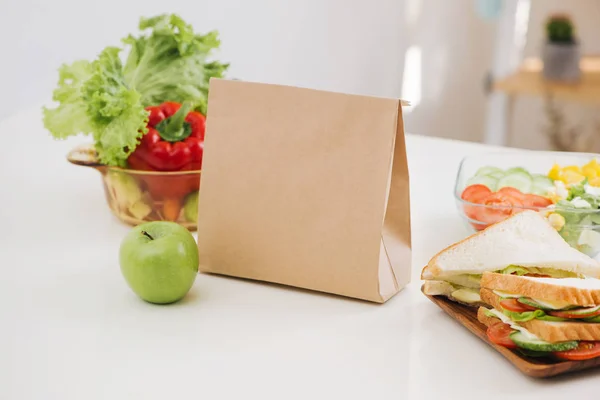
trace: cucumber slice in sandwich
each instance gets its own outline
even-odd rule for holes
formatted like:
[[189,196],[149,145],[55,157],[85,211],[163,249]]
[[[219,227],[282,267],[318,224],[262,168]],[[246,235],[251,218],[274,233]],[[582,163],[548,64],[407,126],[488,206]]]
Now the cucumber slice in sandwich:
[[[520,297],[516,300],[520,303],[543,310],[549,310],[551,311],[562,310],[566,311],[570,309],[576,308],[579,306],[571,306],[563,307],[564,305],[562,304],[555,306],[550,303],[542,302],[541,300],[537,301],[533,299],[525,297]],[[594,311],[589,311],[592,312]]]
[[533,358],[538,358],[547,357],[550,355],[546,352],[542,352],[524,349],[525,348],[519,348],[518,350],[522,355]]
[[451,296],[455,299],[463,303],[468,304],[476,303],[481,302],[481,298],[478,290],[474,289],[465,288],[461,288],[451,293]]
[[510,334],[510,339],[518,346],[524,349],[528,350],[544,352],[552,352],[565,351],[573,349],[578,346],[578,341],[569,341],[553,343],[547,342],[542,340],[538,338],[534,339],[528,337],[521,332],[518,331]]
[[574,315],[584,315],[594,313],[599,311],[600,309],[600,305],[596,306],[587,308],[583,308],[568,310],[568,313]]
[[525,297],[521,297],[516,300],[520,303],[543,310],[547,309],[549,309],[531,299]]
[[531,176],[527,172],[517,171],[509,173],[505,176],[498,180],[497,186],[497,190],[498,190],[504,187],[512,187],[517,189],[523,193],[530,193],[532,186],[533,182]]

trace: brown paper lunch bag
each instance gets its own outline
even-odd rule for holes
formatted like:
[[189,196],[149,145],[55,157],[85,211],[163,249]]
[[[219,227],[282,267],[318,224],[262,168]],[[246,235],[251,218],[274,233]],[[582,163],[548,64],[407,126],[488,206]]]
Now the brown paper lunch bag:
[[212,79],[210,83],[206,137],[200,189],[197,233],[201,272],[219,274],[276,283],[383,303],[408,284],[411,278],[411,250],[409,182],[402,114],[402,100],[352,95],[286,86],[219,79]]

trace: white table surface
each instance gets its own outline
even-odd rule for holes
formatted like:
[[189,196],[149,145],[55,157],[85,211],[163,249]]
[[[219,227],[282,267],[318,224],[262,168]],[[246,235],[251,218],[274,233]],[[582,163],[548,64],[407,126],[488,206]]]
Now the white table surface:
[[460,158],[491,149],[482,145],[408,135],[407,142],[411,183],[413,230],[413,282],[386,304],[380,305],[273,285],[200,274],[186,300],[171,306],[153,306],[138,299],[126,285],[120,273],[117,256],[120,242],[129,228],[112,216],[105,202],[98,172],[68,164],[64,158],[67,151],[86,137],[57,143],[43,130],[38,109],[17,115],[0,123],[0,170],[1,182],[0,211],[0,399],[86,400],[105,399],[376,399],[508,399],[563,399],[567,396],[596,394],[600,376],[597,371],[544,381],[527,378],[492,349],[446,315],[420,293],[419,270],[434,253],[468,233],[456,212],[451,190]]

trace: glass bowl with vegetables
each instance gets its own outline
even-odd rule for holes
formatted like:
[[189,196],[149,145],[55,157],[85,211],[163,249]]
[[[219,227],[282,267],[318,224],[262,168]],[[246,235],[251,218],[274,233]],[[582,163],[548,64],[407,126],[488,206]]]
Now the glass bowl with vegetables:
[[600,162],[593,154],[525,151],[508,151],[510,152],[492,153],[464,158],[460,164],[454,190],[454,196],[459,213],[469,227],[476,231],[482,230],[491,224],[501,221],[509,216],[524,210],[534,210],[541,213],[571,246],[593,257],[600,253]]
[[58,87],[54,90],[53,99],[58,105],[53,108],[44,107],[44,126],[55,138],[61,139],[80,134],[92,136],[93,144],[73,149],[66,158],[74,164],[92,167],[100,171],[109,207],[123,221],[133,225],[152,220],[176,221],[190,229],[196,228],[196,207],[203,153],[206,110],[209,82],[212,77],[221,78],[229,65],[209,60],[212,53],[220,44],[216,31],[200,36],[175,13],[140,19],[138,36],[130,35],[122,40],[123,47],[107,47],[92,61],[82,60],[60,67]]
[[104,164],[100,161],[94,145],[76,147],[66,156],[71,163],[95,168],[100,172],[108,204],[112,212],[123,222],[134,225],[149,221],[164,220],[177,222],[191,230],[196,229],[198,194],[202,161],[205,124],[204,116],[198,112],[192,111],[189,103],[180,104],[172,102],[166,102],[159,106],[148,107],[149,114],[148,131],[135,149],[127,158],[127,167],[112,166]]

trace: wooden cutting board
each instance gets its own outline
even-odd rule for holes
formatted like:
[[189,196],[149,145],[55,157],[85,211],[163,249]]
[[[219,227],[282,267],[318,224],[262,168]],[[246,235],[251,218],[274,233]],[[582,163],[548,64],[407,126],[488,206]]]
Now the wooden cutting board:
[[600,367],[600,357],[593,359],[582,361],[564,361],[541,358],[532,358],[524,356],[515,351],[494,344],[488,340],[486,333],[486,326],[480,323],[477,318],[477,308],[465,306],[454,302],[442,296],[431,296],[425,295],[435,304],[481,339],[491,346],[522,372],[529,376],[537,378],[546,378],[592,368],[596,367]]

